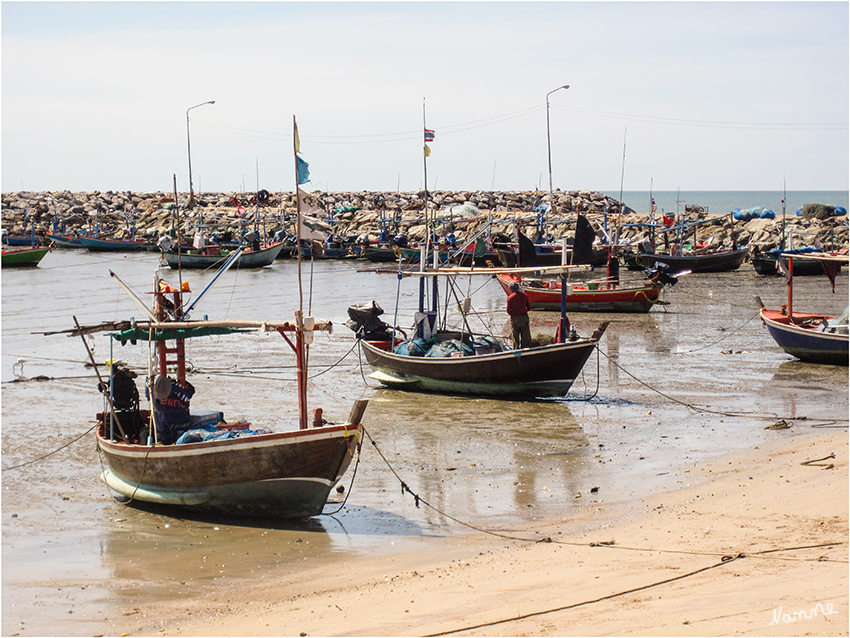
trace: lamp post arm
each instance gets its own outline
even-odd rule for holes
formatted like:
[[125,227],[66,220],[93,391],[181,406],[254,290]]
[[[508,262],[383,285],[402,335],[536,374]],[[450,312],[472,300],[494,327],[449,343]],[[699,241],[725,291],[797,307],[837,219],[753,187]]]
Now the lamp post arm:
[[209,104],[215,104],[214,99],[188,108],[186,111],[187,144],[188,163],[189,175],[189,196],[191,200],[193,196],[193,183],[192,179],[191,156],[190,131],[189,124],[190,119],[189,114],[190,110]]
[[550,215],[554,211],[553,192],[552,170],[551,147],[550,125],[549,108],[549,96],[556,91],[563,89],[569,89],[569,85],[563,85],[551,91],[546,94],[546,115],[547,137],[548,166],[549,178],[549,211]]

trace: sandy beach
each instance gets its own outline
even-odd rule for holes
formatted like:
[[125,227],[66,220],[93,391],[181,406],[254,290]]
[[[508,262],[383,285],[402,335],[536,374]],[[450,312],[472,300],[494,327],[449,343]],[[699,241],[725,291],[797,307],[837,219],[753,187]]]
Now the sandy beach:
[[779,431],[775,439],[744,454],[723,457],[686,471],[689,480],[679,489],[638,501],[627,515],[610,526],[603,494],[581,494],[595,505],[585,510],[584,533],[562,534],[561,529],[578,521],[554,521],[533,528],[422,539],[428,551],[389,553],[338,562],[220,590],[216,598],[204,600],[203,609],[186,597],[152,610],[140,609],[126,628],[130,635],[243,636],[412,636],[445,635],[510,636],[656,635],[685,636],[748,635],[759,636],[848,635],[848,445],[846,428],[825,428],[786,438]]

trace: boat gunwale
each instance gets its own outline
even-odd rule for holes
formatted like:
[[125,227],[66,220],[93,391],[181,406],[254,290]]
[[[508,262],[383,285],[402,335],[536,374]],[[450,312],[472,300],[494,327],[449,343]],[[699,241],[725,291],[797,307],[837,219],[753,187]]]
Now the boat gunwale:
[[360,436],[361,428],[360,424],[344,424],[304,430],[294,430],[283,432],[276,432],[219,440],[188,443],[177,445],[153,445],[129,444],[109,439],[102,435],[99,427],[97,434],[98,446],[107,454],[128,457],[137,457],[141,455],[173,456],[171,457],[217,454],[252,448],[267,448],[274,447],[283,443],[292,444],[312,441]]

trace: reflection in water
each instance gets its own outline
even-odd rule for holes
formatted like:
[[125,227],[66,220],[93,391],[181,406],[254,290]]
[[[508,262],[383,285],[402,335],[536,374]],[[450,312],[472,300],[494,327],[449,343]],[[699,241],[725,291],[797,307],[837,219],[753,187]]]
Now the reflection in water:
[[[807,363],[795,359],[784,361],[777,366],[772,377],[764,383],[760,391],[777,397],[776,411],[786,417],[795,418],[806,417],[810,419],[832,418],[836,409],[843,405],[847,415],[848,397],[846,392],[838,393],[834,389],[847,381],[847,367]],[[789,357],[785,353],[781,353],[781,357]]]
[[[294,570],[306,566],[304,562],[347,557],[352,551],[377,550],[387,537],[420,535],[419,526],[397,515],[362,507],[349,507],[334,516],[323,516],[301,521],[285,521],[225,519],[208,516],[187,516],[172,509],[143,504],[138,507],[125,507],[121,516],[110,519],[101,537],[101,560],[110,575],[116,592],[132,597],[157,597],[191,582],[196,585],[223,579],[249,579],[272,569]],[[138,590],[138,582],[146,582],[144,593]],[[336,507],[329,505],[325,511],[336,511]]]
[[[514,518],[533,518],[569,507],[575,487],[574,474],[587,450],[587,441],[567,402],[474,400],[380,389],[372,400],[369,432],[387,461],[411,489],[438,509],[463,520],[484,521]],[[374,486],[389,491],[401,489],[394,475],[388,474]],[[425,511],[426,520],[433,524],[446,522],[437,514]]]

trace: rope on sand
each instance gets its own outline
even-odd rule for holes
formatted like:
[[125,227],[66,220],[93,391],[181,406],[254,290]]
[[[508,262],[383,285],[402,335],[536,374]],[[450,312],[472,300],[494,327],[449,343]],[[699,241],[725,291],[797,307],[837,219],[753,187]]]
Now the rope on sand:
[[686,351],[671,353],[675,355],[682,354],[689,354],[710,348],[720,343],[737,332],[739,331],[761,314],[759,310],[756,313],[739,326],[733,329],[716,341],[701,347]]
[[514,617],[479,624],[432,634],[426,634],[427,637],[443,636],[461,632],[493,626],[572,609],[620,597],[684,579],[713,569],[727,565],[739,559],[744,558],[743,554],[725,556],[717,563],[677,576],[627,590],[611,594],[594,599],[550,609],[518,615]]

